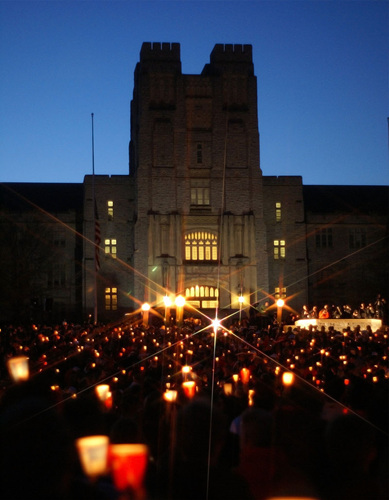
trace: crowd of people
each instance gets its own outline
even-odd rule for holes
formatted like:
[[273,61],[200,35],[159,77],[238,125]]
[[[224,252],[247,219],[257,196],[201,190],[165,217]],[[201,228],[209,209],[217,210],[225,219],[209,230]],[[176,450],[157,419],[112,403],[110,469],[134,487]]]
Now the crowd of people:
[[367,303],[361,302],[358,307],[352,307],[348,304],[340,306],[341,305],[331,305],[325,304],[323,308],[319,309],[316,305],[311,308],[304,304],[301,315],[301,318],[309,319],[313,319],[317,318],[322,319],[340,319],[344,318],[349,319],[370,319],[374,318],[384,320],[385,316],[386,300],[379,293],[374,301]]
[[[65,322],[59,325],[2,326],[0,338],[1,365],[0,430],[0,495],[8,500],[26,498],[43,500],[122,499],[124,493],[117,490],[109,474],[90,482],[83,472],[75,446],[77,438],[87,435],[108,435],[111,443],[137,442],[146,444],[150,453],[143,492],[127,492],[127,498],[139,500],[182,500],[221,499],[264,500],[273,496],[302,496],[326,500],[345,498],[380,500],[387,499],[388,433],[389,329],[384,325],[375,332],[369,326],[343,329],[285,326],[275,323],[259,325],[256,318],[233,322],[227,329],[200,318],[187,318],[183,325],[151,326],[128,321],[114,325],[76,325]],[[21,383],[13,383],[7,369],[7,359],[22,355],[29,357],[30,379]],[[98,399],[95,389],[101,383],[109,384],[112,396],[109,406]],[[196,388],[194,394],[185,393],[183,382],[192,380]],[[294,375],[294,382],[289,386],[282,381],[285,371]],[[177,400],[165,399],[165,392],[176,390]]]

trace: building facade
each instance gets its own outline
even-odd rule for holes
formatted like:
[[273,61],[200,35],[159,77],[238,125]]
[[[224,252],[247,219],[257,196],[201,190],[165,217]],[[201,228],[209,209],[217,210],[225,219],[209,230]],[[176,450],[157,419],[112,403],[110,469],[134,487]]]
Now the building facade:
[[[134,75],[134,87],[131,108],[130,169],[128,175],[116,176],[103,175],[85,176],[83,185],[1,185],[2,226],[17,238],[24,238],[32,228],[32,215],[53,232],[66,231],[66,240],[61,252],[57,251],[54,235],[50,240],[53,250],[36,251],[37,260],[44,262],[37,279],[32,271],[24,277],[30,283],[19,302],[23,317],[30,319],[40,314],[41,321],[75,315],[84,320],[95,312],[102,321],[114,320],[138,308],[145,302],[158,309],[166,297],[184,296],[189,307],[205,312],[218,311],[219,318],[241,308],[247,313],[267,301],[272,304],[277,297],[286,297],[289,306],[299,313],[303,304],[343,303],[373,300],[378,293],[388,296],[388,186],[304,186],[301,176],[280,177],[261,175],[257,104],[257,84],[250,45],[216,45],[200,75],[182,75],[179,43],[143,43]],[[27,257],[15,253],[16,243],[3,236],[1,266],[15,267]],[[9,273],[9,278],[2,280],[2,297],[21,296],[15,281],[16,274]],[[17,315],[16,298],[13,305],[3,301],[1,320],[8,321]],[[66,268],[66,280],[50,278],[49,262],[54,266]],[[27,199],[24,208],[13,209],[10,200]],[[48,198],[53,204],[46,207],[43,223],[41,208]],[[63,190],[63,196],[54,199],[50,190]],[[42,304],[50,304],[51,315]]]

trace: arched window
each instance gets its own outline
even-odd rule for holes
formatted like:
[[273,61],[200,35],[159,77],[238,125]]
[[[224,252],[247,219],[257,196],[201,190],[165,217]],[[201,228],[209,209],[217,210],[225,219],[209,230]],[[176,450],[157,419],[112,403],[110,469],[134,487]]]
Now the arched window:
[[218,256],[217,241],[217,235],[210,232],[202,231],[195,231],[185,235],[185,260],[190,261],[217,261]]
[[210,286],[206,285],[194,285],[196,286],[187,287],[185,290],[185,294],[186,302],[191,304],[193,306],[199,308],[207,309],[217,308],[218,306],[219,291],[217,287]]

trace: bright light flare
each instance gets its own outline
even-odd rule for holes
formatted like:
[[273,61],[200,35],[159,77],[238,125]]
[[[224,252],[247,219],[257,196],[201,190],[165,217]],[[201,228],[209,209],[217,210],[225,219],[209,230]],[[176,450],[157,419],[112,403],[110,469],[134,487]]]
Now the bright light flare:
[[216,333],[219,328],[221,327],[221,323],[219,319],[218,318],[214,318],[216,319],[212,320],[211,324],[214,331]]
[[289,386],[293,384],[294,382],[294,374],[291,372],[284,372],[282,376],[282,381],[284,385],[285,386]]
[[166,402],[173,403],[176,401],[177,397],[177,391],[175,390],[168,390],[164,392],[163,397],[163,398]]
[[186,302],[185,298],[181,295],[178,295],[175,300],[175,305],[178,307],[184,307],[184,306]]
[[170,307],[172,305],[172,301],[170,297],[166,295],[163,298],[163,300],[165,307]]

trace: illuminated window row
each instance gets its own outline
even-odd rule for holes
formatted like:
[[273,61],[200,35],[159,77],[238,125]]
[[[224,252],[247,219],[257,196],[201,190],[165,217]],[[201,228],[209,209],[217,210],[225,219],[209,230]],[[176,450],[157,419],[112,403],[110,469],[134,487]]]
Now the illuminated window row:
[[282,215],[281,210],[281,202],[276,202],[275,207],[276,218],[276,222],[281,222]]
[[185,291],[185,295],[188,299],[189,297],[198,298],[217,298],[219,295],[218,289],[214,287],[210,286],[203,286],[195,285],[197,286],[187,287]]
[[217,236],[213,233],[201,231],[197,231],[185,235],[185,259],[191,261],[217,261]]
[[113,213],[114,208],[113,210],[114,205],[113,201],[109,200],[108,202],[107,200],[107,211],[108,221],[112,221],[113,219],[114,211]]

